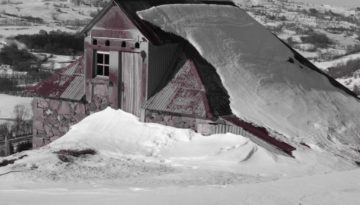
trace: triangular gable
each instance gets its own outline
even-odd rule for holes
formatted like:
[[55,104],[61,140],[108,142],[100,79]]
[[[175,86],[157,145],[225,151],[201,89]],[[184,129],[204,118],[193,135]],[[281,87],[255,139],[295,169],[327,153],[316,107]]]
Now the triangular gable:
[[173,113],[190,116],[203,118],[207,118],[211,117],[210,111],[205,89],[198,74],[196,67],[192,61],[188,60],[169,83],[160,91],[151,98],[148,101],[145,106],[145,109]]

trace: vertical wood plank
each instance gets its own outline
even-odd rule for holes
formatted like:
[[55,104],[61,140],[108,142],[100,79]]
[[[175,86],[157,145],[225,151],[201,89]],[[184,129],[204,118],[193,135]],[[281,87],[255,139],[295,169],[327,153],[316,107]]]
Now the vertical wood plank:
[[142,96],[143,92],[143,87],[142,78],[143,70],[142,59],[139,53],[121,52],[122,76],[122,80],[124,88],[122,95],[122,109],[127,112],[140,116],[141,112],[141,106],[143,102],[144,96]]
[[120,55],[118,51],[110,51],[110,62],[109,81],[109,85],[110,83],[109,89],[110,97],[109,95],[111,106],[115,109],[116,109],[120,108],[119,93],[120,81],[121,77],[120,72]]

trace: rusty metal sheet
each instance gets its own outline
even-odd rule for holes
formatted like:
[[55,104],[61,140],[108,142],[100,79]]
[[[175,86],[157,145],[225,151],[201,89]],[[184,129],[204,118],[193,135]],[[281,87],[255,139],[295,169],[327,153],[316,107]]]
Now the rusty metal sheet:
[[29,88],[29,92],[35,95],[40,97],[60,99],[75,101],[81,100],[85,95],[85,83],[84,72],[83,59],[82,57],[77,60],[68,66],[64,68],[59,70],[51,76],[48,79],[38,83],[35,87]]
[[63,99],[69,99],[79,101],[83,98],[85,94],[84,77],[85,76],[76,76],[71,82],[69,85],[61,95],[60,98]]

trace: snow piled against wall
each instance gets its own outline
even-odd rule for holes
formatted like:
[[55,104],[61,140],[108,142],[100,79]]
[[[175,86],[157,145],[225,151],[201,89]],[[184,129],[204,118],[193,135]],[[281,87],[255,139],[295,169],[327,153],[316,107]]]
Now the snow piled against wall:
[[244,11],[236,7],[215,5],[200,5],[165,5],[138,12],[139,17],[158,26],[164,30],[178,35],[188,40],[199,52],[203,57],[215,67],[231,97],[231,107],[234,113],[243,119],[277,132],[285,136],[291,142],[296,143],[303,142],[316,145],[353,159],[359,159],[360,155],[348,147],[360,147],[360,105],[359,101],[333,86],[326,77],[316,72],[296,61],[293,52],[289,49],[272,34],[252,18]]
[[[68,133],[61,138],[42,148],[28,151],[10,156],[5,159],[16,159],[16,163],[0,168],[1,181],[28,180],[33,181],[92,182],[104,180],[110,180],[120,184],[130,184],[142,186],[201,185],[232,184],[267,181],[285,177],[294,177],[354,169],[355,165],[337,156],[332,156],[322,149],[299,149],[294,152],[295,159],[288,157],[276,155],[255,144],[248,139],[238,135],[229,134],[219,134],[208,136],[204,136],[188,129],[180,129],[157,124],[140,122],[137,117],[123,111],[107,108],[106,110],[90,115],[72,127]],[[73,157],[65,155],[65,159],[56,153],[61,150],[83,150],[92,149],[96,151],[96,155],[88,155],[80,157]]]
[[153,123],[145,123],[141,122],[133,115],[120,110],[114,110],[108,107],[106,110],[94,114],[86,118],[76,125],[72,127],[68,133],[59,139],[48,145],[52,150],[71,149],[86,149],[90,148],[95,150],[106,156],[120,155],[121,156],[146,157],[170,160],[201,161],[205,160],[227,161],[231,161],[236,164],[242,161],[251,161],[253,165],[258,163],[263,164],[268,164],[265,162],[275,163],[273,154],[260,147],[253,143],[248,139],[241,136],[230,134],[220,134],[209,136],[203,136],[189,129],[180,129]]

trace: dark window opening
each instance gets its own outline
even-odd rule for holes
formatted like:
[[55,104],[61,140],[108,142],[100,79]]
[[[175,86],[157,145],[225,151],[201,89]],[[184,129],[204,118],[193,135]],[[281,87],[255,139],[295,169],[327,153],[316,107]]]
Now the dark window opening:
[[108,40],[105,41],[105,46],[110,46],[110,41]]
[[140,48],[140,43],[138,42],[135,43],[135,48]]
[[93,45],[97,45],[97,39],[93,39]]
[[126,47],[127,46],[125,41],[123,41],[121,46],[124,47]]
[[110,56],[109,52],[104,52],[98,51],[96,54],[96,75],[99,76],[109,76],[109,60]]

